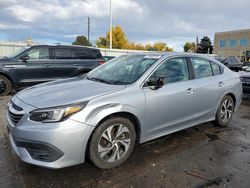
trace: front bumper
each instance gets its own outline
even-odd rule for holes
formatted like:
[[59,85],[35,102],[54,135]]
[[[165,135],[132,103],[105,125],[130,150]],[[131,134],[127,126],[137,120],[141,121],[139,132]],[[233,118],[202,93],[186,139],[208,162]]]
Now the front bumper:
[[10,119],[7,115],[8,124],[8,128],[10,132],[10,142],[14,150],[21,160],[28,163],[35,165],[51,168],[60,168],[74,165],[82,163],[85,161],[85,153],[87,146],[88,141],[94,127],[69,119],[65,121],[56,123],[39,123],[30,121],[25,114],[20,122],[14,126]]

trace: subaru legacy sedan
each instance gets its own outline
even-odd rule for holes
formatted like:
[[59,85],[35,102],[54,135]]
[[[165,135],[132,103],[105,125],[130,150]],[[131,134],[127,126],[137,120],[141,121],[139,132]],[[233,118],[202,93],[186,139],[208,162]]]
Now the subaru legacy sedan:
[[89,158],[95,166],[104,169],[112,168],[121,164],[129,158],[136,143],[141,143],[206,122],[212,121],[221,126],[228,126],[234,112],[240,106],[242,95],[242,88],[240,79],[238,74],[230,70],[218,61],[201,55],[185,53],[145,53],[124,55],[114,59],[96,68],[84,76],[42,84],[25,89],[13,96],[8,105],[8,127],[10,134],[10,141],[14,150],[23,161],[32,164],[50,168],[60,168],[83,163]]

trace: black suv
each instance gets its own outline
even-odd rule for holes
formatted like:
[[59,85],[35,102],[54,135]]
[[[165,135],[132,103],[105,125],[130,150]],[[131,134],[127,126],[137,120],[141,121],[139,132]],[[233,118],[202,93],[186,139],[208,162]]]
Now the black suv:
[[11,89],[18,89],[40,83],[59,79],[63,78],[72,77],[84,74],[88,72],[101,64],[105,63],[104,62],[102,55],[99,50],[95,48],[75,46],[51,45],[36,45],[32,46],[29,46],[15,52],[11,56],[0,58],[0,95],[4,96],[10,93]]

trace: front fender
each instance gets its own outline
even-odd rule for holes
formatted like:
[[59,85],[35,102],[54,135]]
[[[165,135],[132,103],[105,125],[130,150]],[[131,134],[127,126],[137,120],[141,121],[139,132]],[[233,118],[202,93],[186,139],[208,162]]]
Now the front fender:
[[[104,105],[94,107],[94,108],[83,110],[83,112],[75,115],[70,118],[78,121],[80,120],[87,124],[91,126],[97,126],[100,121],[106,117],[113,114],[117,113],[121,113],[123,112],[132,114],[138,118],[139,119],[141,113],[137,110],[135,106],[130,105],[126,104],[114,103],[111,103],[107,104],[102,104]],[[84,115],[87,114],[86,116]]]
[[124,112],[133,114],[135,116],[139,119],[140,114],[138,110],[137,110],[135,106],[123,104],[115,103],[111,103],[109,104],[103,105],[95,108],[90,111],[86,117],[85,121],[88,125],[95,126],[103,119],[108,116],[116,113],[120,113]]

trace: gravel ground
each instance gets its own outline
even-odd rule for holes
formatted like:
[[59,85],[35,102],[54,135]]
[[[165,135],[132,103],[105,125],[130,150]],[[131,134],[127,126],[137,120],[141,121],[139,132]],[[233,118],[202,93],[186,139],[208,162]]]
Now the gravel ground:
[[243,102],[239,110],[235,114],[228,128],[215,127],[212,123],[205,123],[146,143],[141,145],[137,145],[132,155],[128,161],[122,165],[116,168],[108,170],[101,170],[96,168],[91,164],[84,164],[72,167],[56,170],[47,169],[26,164],[20,161],[9,146],[8,137],[6,130],[5,111],[5,105],[8,97],[0,99],[0,116],[1,120],[0,129],[0,156],[1,160],[0,165],[0,187],[123,187],[146,187],[181,187],[237,187],[246,188],[250,187],[250,98],[244,98]]

